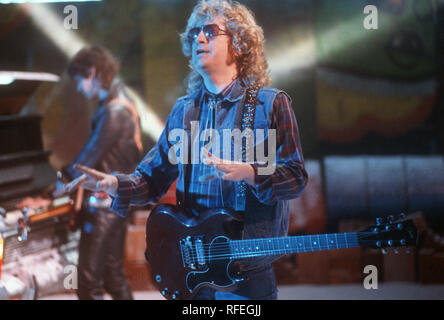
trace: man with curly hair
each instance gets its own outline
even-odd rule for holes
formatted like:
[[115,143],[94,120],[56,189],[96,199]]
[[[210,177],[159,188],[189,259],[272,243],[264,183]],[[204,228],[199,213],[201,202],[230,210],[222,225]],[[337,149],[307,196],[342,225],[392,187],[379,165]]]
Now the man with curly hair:
[[[148,153],[132,175],[119,174],[107,175],[82,168],[85,173],[83,178],[72,182],[70,187],[74,188],[80,184],[86,187],[104,190],[113,197],[112,209],[118,213],[125,213],[130,205],[156,203],[168,189],[173,182],[178,179],[176,190],[177,204],[190,214],[196,216],[208,208],[225,207],[237,212],[243,217],[242,230],[243,239],[285,236],[288,228],[289,216],[288,200],[299,197],[308,180],[304,165],[297,124],[289,96],[283,91],[268,86],[270,82],[264,50],[264,38],[262,29],[257,25],[251,11],[237,2],[218,0],[202,0],[195,7],[181,36],[183,53],[189,58],[191,71],[188,77],[188,88],[187,95],[178,99],[167,120],[165,128],[156,145]],[[193,299],[277,299],[277,289],[272,263],[277,256],[242,259],[234,263],[243,280],[235,291],[227,293],[208,287],[201,288]],[[259,162],[256,149],[256,159],[249,161],[231,154],[233,134],[226,139],[225,133],[242,129],[242,121],[248,117],[244,112],[247,94],[254,87],[256,91],[256,101],[254,105],[254,122],[249,125],[253,132],[260,130],[266,133],[261,138],[256,134],[256,142],[268,147],[268,163]],[[191,162],[186,151],[179,162],[174,156],[178,130],[191,138],[185,145],[191,150]],[[205,135],[193,134],[193,131],[204,132]],[[227,145],[231,152],[225,153]],[[224,156],[220,157],[221,148]]]

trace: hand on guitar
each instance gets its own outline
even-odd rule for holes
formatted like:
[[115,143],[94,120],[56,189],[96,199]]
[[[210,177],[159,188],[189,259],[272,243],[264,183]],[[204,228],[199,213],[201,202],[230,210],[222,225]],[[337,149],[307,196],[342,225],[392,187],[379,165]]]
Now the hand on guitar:
[[108,174],[77,164],[75,167],[78,170],[84,173],[79,177],[66,185],[65,187],[68,192],[72,192],[81,187],[88,190],[95,192],[102,191],[106,192],[109,196],[115,196],[117,192],[118,185],[118,181],[116,177],[112,175]]
[[61,180],[57,180],[54,191],[52,192],[52,196],[55,198],[60,197],[67,193],[67,191],[65,185]]
[[57,180],[54,186],[54,188],[52,192],[52,197],[56,198],[59,197],[63,196],[68,193],[67,192],[65,185],[68,182],[63,175],[61,171],[57,171]]
[[215,156],[209,152],[206,148],[202,148],[204,155],[204,163],[208,165],[212,165],[217,169],[217,174],[201,177],[199,181],[203,182],[218,178],[234,181],[239,181],[243,180],[249,184],[253,186],[255,185],[255,173],[253,167],[248,163],[232,161],[221,159]]

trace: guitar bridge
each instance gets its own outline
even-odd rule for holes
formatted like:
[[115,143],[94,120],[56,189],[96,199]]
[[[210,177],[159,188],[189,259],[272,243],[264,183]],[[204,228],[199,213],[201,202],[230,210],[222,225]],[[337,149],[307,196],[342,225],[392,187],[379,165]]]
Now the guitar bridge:
[[197,236],[193,237],[189,236],[184,239],[180,240],[180,245],[182,258],[183,266],[196,270],[197,269],[203,268],[206,266],[206,262],[204,246],[203,241],[203,236]]

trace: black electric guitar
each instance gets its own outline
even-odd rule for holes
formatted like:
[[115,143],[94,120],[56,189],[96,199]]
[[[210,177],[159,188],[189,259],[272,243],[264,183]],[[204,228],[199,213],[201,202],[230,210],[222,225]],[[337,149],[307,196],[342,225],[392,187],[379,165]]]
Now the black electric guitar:
[[145,255],[150,265],[154,284],[164,297],[168,299],[191,299],[202,286],[208,286],[224,291],[232,291],[242,279],[236,276],[231,264],[232,260],[263,256],[280,255],[292,253],[321,251],[355,247],[359,246],[377,248],[408,246],[416,245],[417,239],[417,230],[412,220],[405,220],[401,218],[383,223],[380,219],[377,224],[361,232],[326,234],[270,238],[243,240],[233,240],[239,235],[231,234],[226,230],[234,230],[240,219],[226,209],[210,209],[203,213],[198,220],[187,215],[177,207],[172,205],[160,204],[153,209],[147,221],[146,230],[146,236],[147,246]]

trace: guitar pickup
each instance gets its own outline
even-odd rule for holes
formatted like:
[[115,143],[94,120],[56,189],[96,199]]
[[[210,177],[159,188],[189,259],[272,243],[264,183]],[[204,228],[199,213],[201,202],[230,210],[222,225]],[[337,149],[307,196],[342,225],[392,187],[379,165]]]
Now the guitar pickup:
[[197,238],[195,242],[195,247],[196,251],[197,261],[200,266],[206,265],[204,253],[203,243],[201,238]]
[[183,266],[188,267],[192,269],[197,269],[198,267],[202,267],[206,265],[205,253],[203,241],[203,236],[199,236],[195,237],[188,236],[187,238],[180,240],[180,244]]

